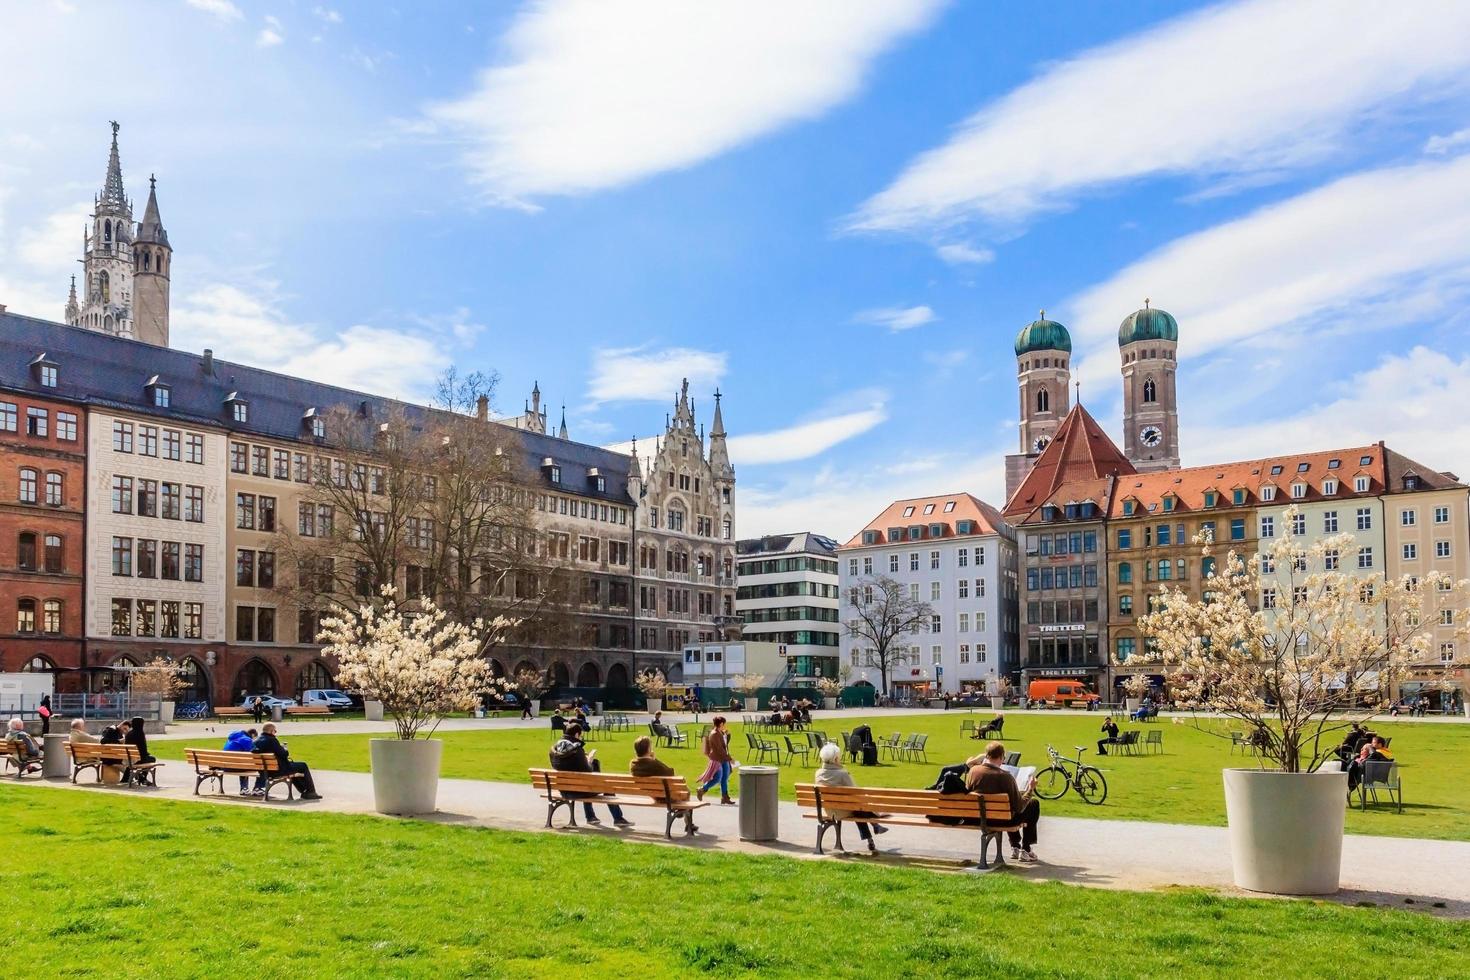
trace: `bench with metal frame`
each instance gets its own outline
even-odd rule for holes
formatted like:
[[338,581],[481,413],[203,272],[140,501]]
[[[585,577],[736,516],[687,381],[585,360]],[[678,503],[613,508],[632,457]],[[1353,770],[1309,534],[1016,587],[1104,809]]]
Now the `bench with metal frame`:
[[156,771],[162,764],[158,762],[140,763],[141,754],[136,745],[69,742],[64,743],[67,753],[73,764],[71,780],[75,784],[82,770],[89,768],[94,770],[97,782],[103,782],[102,767],[107,765],[123,768],[123,781],[130,785],[142,786],[151,782],[156,786]]
[[[1004,865],[1002,833],[1021,830],[1024,824],[1012,819],[1009,794],[945,794],[928,790],[826,786],[796,784],[797,805],[806,811],[802,817],[817,820],[816,854],[824,854],[823,839],[828,830],[836,830],[836,849],[843,850],[841,827],[843,822],[881,822],[885,827],[904,826],[979,831],[982,840],[979,861],[980,869],[989,869],[987,854],[990,842],[995,841],[995,860],[998,865]],[[928,817],[936,817],[946,822],[932,822]]]
[[288,717],[331,717],[333,713],[329,707],[324,705],[292,705],[284,708],[284,715]]
[[266,784],[262,800],[269,800],[271,791],[279,784],[285,782],[290,800],[294,794],[293,773],[283,771],[275,754],[263,753],[185,748],[186,761],[195,767],[196,778],[195,795],[200,795],[201,785],[215,779],[220,795],[226,794],[224,781],[226,776],[238,776],[263,778]]
[[567,808],[569,818],[568,827],[576,827],[576,803],[662,808],[666,815],[665,837],[672,840],[672,827],[677,819],[684,819],[686,836],[692,836],[698,829],[693,822],[693,812],[710,804],[693,799],[684,776],[642,776],[534,769],[529,770],[531,782],[548,805],[546,827],[551,829],[553,815],[561,806]]
[[18,780],[33,770],[38,771],[42,770],[42,758],[38,756],[32,759],[27,759],[24,753],[24,746],[20,741],[0,741],[0,755],[3,755],[6,768],[14,767],[16,771],[15,775]]

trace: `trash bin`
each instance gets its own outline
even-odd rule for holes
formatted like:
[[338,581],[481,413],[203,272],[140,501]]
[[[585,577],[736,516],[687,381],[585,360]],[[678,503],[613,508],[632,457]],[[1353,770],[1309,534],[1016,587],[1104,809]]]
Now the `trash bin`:
[[774,766],[742,766],[739,771],[739,809],[740,839],[750,841],[767,841],[777,839],[778,831],[779,769]]
[[281,722],[283,719],[283,708],[279,704],[271,706],[271,717],[273,722]]
[[65,746],[69,739],[67,734],[53,734],[45,734],[43,747],[44,753],[42,774],[44,778],[67,778],[70,774],[69,759],[66,752]]

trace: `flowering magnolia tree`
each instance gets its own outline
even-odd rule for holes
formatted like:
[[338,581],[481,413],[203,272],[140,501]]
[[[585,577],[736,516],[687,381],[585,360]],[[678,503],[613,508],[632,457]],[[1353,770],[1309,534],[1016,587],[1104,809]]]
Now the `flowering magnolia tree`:
[[843,680],[836,678],[821,677],[816,682],[816,686],[824,697],[836,698],[840,696],[845,686]]
[[748,697],[756,694],[763,685],[765,680],[764,675],[755,673],[743,673],[734,677],[731,684],[734,690]]
[[667,679],[662,671],[655,669],[648,669],[638,673],[635,680],[635,686],[643,694],[650,704],[661,703],[668,687]]
[[[1202,541],[1207,573],[1203,598],[1195,599],[1179,587],[1164,587],[1154,598],[1152,612],[1139,620],[1146,641],[1144,654],[1128,663],[1151,662],[1165,673],[1182,706],[1209,710],[1243,723],[1262,757],[1288,772],[1315,771],[1340,741],[1334,733],[1377,711],[1412,664],[1425,662],[1433,651],[1435,625],[1450,625],[1462,642],[1470,624],[1470,582],[1455,582],[1439,572],[1396,580],[1350,574],[1341,565],[1355,564],[1359,545],[1350,533],[1315,539],[1290,534],[1264,543],[1262,553],[1245,558],[1231,550],[1220,567],[1211,567],[1210,542]],[[1282,527],[1292,527],[1295,507],[1288,509]]]
[[1145,674],[1132,674],[1123,681],[1122,686],[1128,697],[1141,699],[1151,691],[1152,685],[1150,678]]
[[393,589],[384,588],[380,604],[363,604],[355,612],[338,607],[338,614],[323,620],[320,638],[326,645],[324,652],[337,659],[341,685],[360,692],[367,699],[381,701],[394,720],[398,739],[411,740],[423,732],[427,738],[446,714],[477,708],[483,694],[506,688],[503,680],[493,677],[481,651],[515,624],[501,617],[488,624],[478,619],[471,625],[454,622],[428,598],[415,600],[416,611],[401,611]]
[[179,675],[179,666],[165,657],[155,657],[147,663],[130,671],[130,685],[133,696],[151,697],[164,702],[175,701],[184,688],[184,684]]

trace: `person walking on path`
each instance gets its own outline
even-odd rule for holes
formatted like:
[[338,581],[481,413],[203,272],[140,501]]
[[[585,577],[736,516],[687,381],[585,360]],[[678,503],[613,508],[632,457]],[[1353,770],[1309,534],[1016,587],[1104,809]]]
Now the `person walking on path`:
[[735,801],[729,796],[729,779],[734,762],[729,750],[731,736],[726,727],[726,720],[724,716],[715,716],[712,721],[713,727],[705,738],[703,748],[705,756],[709,759],[709,765],[702,777],[703,784],[697,792],[697,798],[702,801],[705,794],[718,783],[721,793],[721,805],[733,805]]
[[522,692],[519,696],[521,707],[521,720],[532,719],[535,717],[532,711],[530,697]]

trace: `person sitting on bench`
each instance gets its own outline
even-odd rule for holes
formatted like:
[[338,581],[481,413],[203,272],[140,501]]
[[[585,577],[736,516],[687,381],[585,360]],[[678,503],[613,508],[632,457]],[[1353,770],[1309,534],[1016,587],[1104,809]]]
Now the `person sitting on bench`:
[[[655,757],[652,740],[649,736],[640,736],[633,741],[635,756],[630,762],[629,770],[631,775],[638,777],[647,777],[651,776],[672,777],[677,775],[672,767]],[[698,828],[692,822],[693,810],[685,810],[686,831],[690,834],[698,833]]]
[[1110,714],[1099,730],[1106,736],[1097,742],[1097,755],[1102,756],[1107,756],[1106,746],[1119,744],[1119,728]]
[[[590,773],[600,771],[600,763],[595,757],[595,751],[588,753],[583,742],[581,725],[570,721],[566,726],[562,738],[555,743],[549,753],[552,770]],[[625,819],[620,807],[615,804],[607,804],[616,827],[632,827],[632,822]],[[583,802],[586,823],[594,825],[600,824],[591,802]],[[598,794],[580,794],[566,793],[567,798],[593,797]]]
[[986,748],[982,762],[971,769],[966,784],[970,792],[981,794],[1005,793],[1010,797],[1012,822],[1025,823],[1021,831],[1010,831],[1008,835],[1012,848],[1012,859],[1032,863],[1039,859],[1032,849],[1037,840],[1037,826],[1040,811],[1039,802],[1034,796],[1034,782],[1023,789],[1019,787],[1014,776],[1002,767],[1006,752],[1003,743],[993,741]]
[[290,775],[298,789],[302,800],[318,800],[322,797],[316,792],[312,776],[307,763],[290,760],[286,746],[277,738],[275,724],[267,723],[261,728],[261,735],[253,742],[253,752],[274,755],[278,761],[281,772]]
[[[223,746],[223,751],[254,752],[254,742],[258,734],[257,730],[253,729],[232,731]],[[263,796],[265,791],[265,778],[262,774],[257,777],[257,784],[253,793],[251,788],[249,775],[239,775],[240,796],[259,795]]]
[[[814,782],[816,786],[835,787],[857,787],[850,772],[842,766],[840,747],[834,742],[826,742],[819,752],[820,766],[815,773]],[[855,820],[860,839],[867,842],[870,851],[876,851],[873,835],[888,832],[886,828],[859,818],[876,816],[872,813],[829,810],[829,815],[840,820]]]
[[87,731],[86,722],[82,719],[74,719],[71,723],[68,737],[70,742],[75,743],[97,743],[100,739]]
[[17,744],[21,746],[19,761],[21,774],[32,771],[39,766],[42,755],[42,750],[34,738],[26,731],[24,723],[20,717],[10,719],[5,741],[9,744]]

